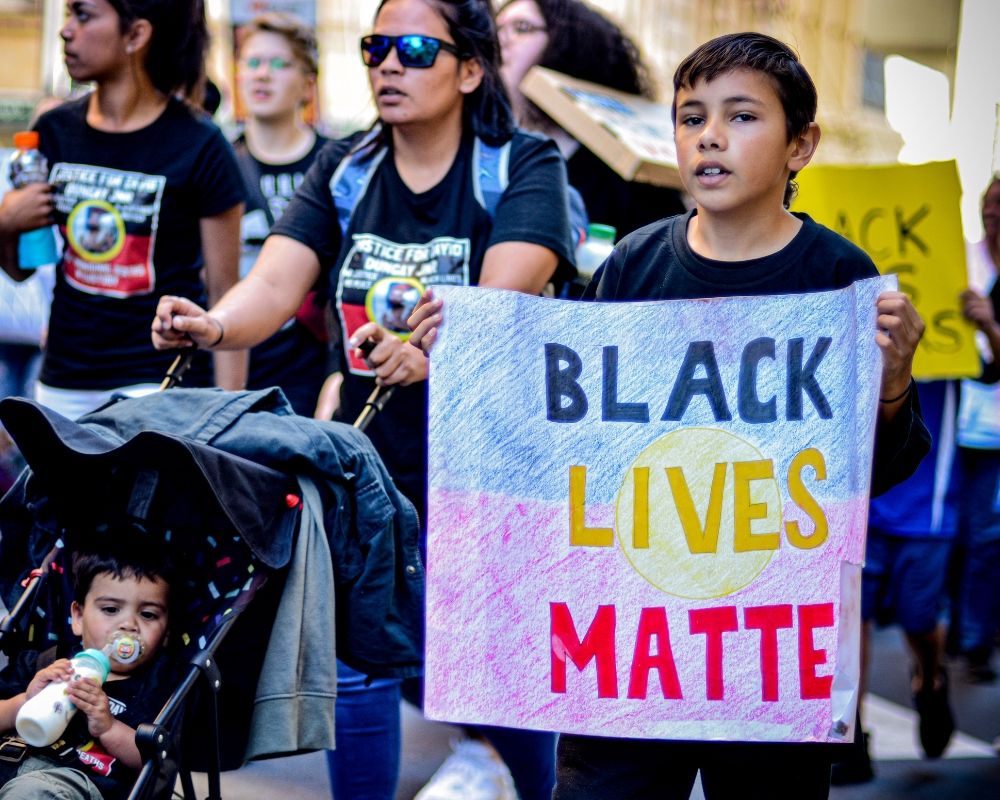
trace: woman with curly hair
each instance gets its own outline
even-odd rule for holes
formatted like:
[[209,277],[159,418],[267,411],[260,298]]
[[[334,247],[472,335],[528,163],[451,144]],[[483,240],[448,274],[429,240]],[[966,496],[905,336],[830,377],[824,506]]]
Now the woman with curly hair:
[[566,159],[569,184],[581,193],[590,221],[614,225],[619,237],[656,220],[684,211],[679,193],[674,190],[626,181],[549,117],[521,92],[520,84],[530,69],[538,65],[578,79],[652,100],[656,92],[637,47],[621,28],[601,13],[580,0],[510,0],[501,6],[496,18],[503,59],[502,73],[519,126],[548,135],[555,140]]

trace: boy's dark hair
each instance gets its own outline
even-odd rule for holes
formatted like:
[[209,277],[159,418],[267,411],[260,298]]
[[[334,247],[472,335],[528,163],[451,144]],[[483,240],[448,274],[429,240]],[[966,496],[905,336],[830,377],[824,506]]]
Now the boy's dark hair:
[[[788,46],[775,38],[756,32],[743,32],[720,36],[701,45],[681,62],[673,76],[674,98],[671,113],[676,125],[676,94],[682,88],[691,88],[699,79],[709,82],[720,75],[741,69],[750,70],[767,75],[772,81],[785,114],[788,142],[805,133],[816,116],[818,100],[814,82],[794,51]],[[783,203],[788,206],[795,191],[793,179],[797,173],[791,172]]]
[[170,610],[175,606],[175,568],[164,544],[140,529],[120,529],[111,531],[98,531],[87,537],[87,544],[79,547],[72,555],[73,599],[82,606],[96,575],[109,574],[120,580],[131,578],[154,581],[161,580],[167,585]]

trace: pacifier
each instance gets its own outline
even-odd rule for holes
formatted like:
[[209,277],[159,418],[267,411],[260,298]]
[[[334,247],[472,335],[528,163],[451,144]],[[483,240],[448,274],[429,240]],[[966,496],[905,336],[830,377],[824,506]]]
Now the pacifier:
[[104,651],[110,658],[124,665],[132,664],[139,660],[144,650],[144,645],[140,637],[136,634],[119,631],[112,636]]

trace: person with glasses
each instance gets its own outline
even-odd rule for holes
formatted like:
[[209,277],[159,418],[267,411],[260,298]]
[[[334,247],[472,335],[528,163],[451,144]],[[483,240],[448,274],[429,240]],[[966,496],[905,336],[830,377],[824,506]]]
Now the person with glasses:
[[[403,333],[382,326],[394,302],[439,285],[480,285],[538,294],[549,281],[566,279],[573,274],[564,163],[555,145],[547,139],[518,132],[501,76],[499,45],[489,4],[479,0],[383,0],[378,7],[372,33],[361,40],[361,51],[379,118],[373,128],[325,146],[265,243],[253,271],[209,311],[180,296],[162,296],[151,328],[155,346],[166,349],[196,345],[214,350],[254,346],[287,321],[312,287],[322,285],[330,296],[342,334],[340,419],[354,420],[376,384],[396,387],[394,394],[366,430],[397,484],[426,520],[427,358]],[[399,684],[378,680],[365,688],[365,676],[341,669],[337,705],[337,748],[333,757],[333,788],[336,798],[394,798],[399,763]],[[546,761],[538,773],[517,786],[523,800],[549,795],[553,780],[553,736],[523,731],[525,737],[544,736]],[[513,797],[510,787],[495,787],[478,797]],[[502,186],[484,186],[484,178],[506,175]],[[401,282],[413,285],[417,292],[399,291]],[[367,354],[358,347],[365,342],[375,345]]]
[[[157,389],[171,363],[172,354],[155,352],[148,339],[148,320],[161,293],[182,294],[203,301],[219,298],[237,280],[239,223],[244,192],[231,146],[204,113],[176,97],[192,95],[202,81],[207,34],[203,4],[194,0],[72,0],[61,34],[67,72],[77,83],[93,83],[93,90],[42,115],[34,125],[50,167],[50,183],[9,192],[5,204],[32,193],[43,210],[51,210],[64,244],[57,272],[43,364],[35,392],[39,402],[73,419],[106,402],[117,391],[136,395]],[[245,380],[245,353],[223,353],[215,358],[215,382],[226,388],[241,388]],[[213,364],[202,354],[186,375],[186,385],[211,385]],[[26,277],[8,257],[2,263],[16,279]]]
[[[248,196],[241,226],[240,278],[247,277],[273,224],[282,214],[327,140],[303,120],[303,110],[315,94],[318,66],[318,50],[314,33],[304,22],[289,14],[274,11],[254,17],[240,32],[237,85],[245,116],[244,129],[234,144]],[[326,374],[327,356],[324,305],[312,291],[297,311],[274,335],[251,349],[247,387],[255,390],[279,385],[297,414],[312,416]]]
[[502,73],[519,125],[525,129],[540,132],[554,139],[567,161],[568,182],[581,194],[590,221],[614,226],[620,237],[642,226],[685,210],[679,193],[671,189],[626,181],[528,99],[520,90],[521,82],[532,67],[539,65],[578,79],[652,100],[655,93],[648,71],[636,46],[619,26],[581,0],[509,0],[501,6],[496,18],[502,52]]

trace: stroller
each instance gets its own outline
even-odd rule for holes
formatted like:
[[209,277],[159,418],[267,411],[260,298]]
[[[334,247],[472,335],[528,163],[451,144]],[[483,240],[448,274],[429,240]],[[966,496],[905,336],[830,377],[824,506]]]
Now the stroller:
[[[147,398],[121,400],[75,424],[27,400],[0,401],[0,417],[30,466],[0,504],[0,590],[11,612],[0,624],[0,649],[7,653],[54,644],[61,658],[73,639],[65,615],[71,597],[64,555],[75,547],[80,532],[124,521],[161,540],[184,565],[188,599],[180,627],[171,625],[181,640],[185,668],[176,689],[156,719],[138,727],[136,741],[145,763],[129,798],[169,796],[178,774],[185,798],[195,798],[190,771],[206,771],[211,800],[220,797],[219,771],[237,767],[252,757],[332,747],[335,656],[370,674],[408,676],[418,672],[422,642],[420,603],[424,578],[416,551],[416,513],[396,493],[373,451],[361,450],[363,437],[349,438],[337,475],[325,488],[319,540],[329,540],[329,555],[303,545],[302,528],[317,503],[309,481],[310,466],[280,454],[303,449],[294,435],[284,449],[269,442],[248,459],[238,453],[255,439],[251,430],[233,422],[234,411],[278,413],[257,427],[273,432],[278,421],[313,442],[333,424],[286,418],[268,393],[224,393],[207,390],[175,390]],[[261,677],[273,663],[275,632],[291,617],[321,622],[330,618],[330,644],[320,635],[306,648],[299,639],[283,649],[312,657],[312,665],[286,664],[292,674],[320,667],[312,700],[323,705],[306,707],[309,731],[284,744],[251,747],[251,719],[274,726],[273,704],[261,700]],[[388,501],[376,521],[368,514],[373,487]],[[301,583],[302,574],[327,576],[319,591]],[[379,595],[383,602],[371,605],[372,585],[391,587]],[[294,604],[312,590],[312,612]],[[322,471],[330,473],[329,453],[324,451]],[[336,586],[336,615],[328,613]],[[191,437],[193,421],[205,426]]]

